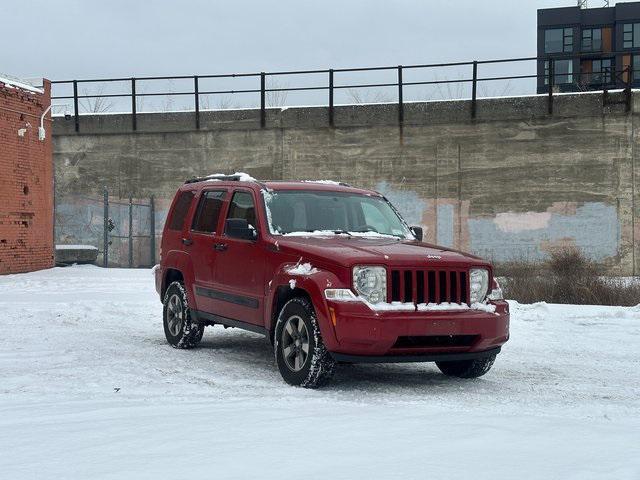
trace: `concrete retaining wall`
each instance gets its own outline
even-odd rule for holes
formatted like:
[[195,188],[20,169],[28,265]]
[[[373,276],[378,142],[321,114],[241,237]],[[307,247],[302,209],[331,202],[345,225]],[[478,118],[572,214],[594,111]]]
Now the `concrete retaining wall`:
[[[410,223],[424,225],[427,240],[475,252],[495,260],[543,258],[550,249],[563,245],[579,245],[587,254],[606,265],[611,274],[630,275],[640,271],[640,198],[636,136],[639,93],[633,92],[631,113],[627,113],[623,103],[604,105],[602,93],[557,95],[552,116],[548,114],[546,96],[538,96],[479,100],[477,118],[471,121],[469,101],[414,103],[405,105],[405,125],[398,127],[396,104],[336,107],[334,128],[329,127],[326,107],[269,109],[266,128],[260,128],[258,110],[202,112],[201,130],[195,130],[194,112],[138,114],[136,133],[132,131],[130,114],[81,116],[79,133],[75,133],[73,120],[57,118],[54,125],[54,153],[58,199],[76,195],[100,197],[104,185],[120,198],[146,198],[153,194],[157,200],[159,233],[169,200],[185,178],[216,172],[245,171],[260,179],[334,179],[383,192],[396,204]],[[71,241],[76,232],[59,224],[58,235],[63,232]],[[611,101],[623,101],[622,93],[608,94]]]

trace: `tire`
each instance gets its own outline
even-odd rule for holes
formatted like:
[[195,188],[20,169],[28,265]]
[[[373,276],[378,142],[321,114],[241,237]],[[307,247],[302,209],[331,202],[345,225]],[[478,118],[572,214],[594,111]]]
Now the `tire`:
[[204,331],[204,325],[200,325],[191,321],[191,316],[186,293],[184,286],[181,282],[176,281],[170,284],[165,293],[163,304],[163,323],[165,336],[169,344],[175,348],[186,349],[195,347],[201,341]]
[[437,367],[441,370],[442,373],[448,376],[462,378],[477,378],[482,376],[490,370],[496,358],[496,354],[489,356],[471,360],[440,362],[436,362]]
[[333,375],[336,363],[324,345],[313,307],[310,301],[301,297],[297,297],[288,301],[281,310],[276,323],[274,336],[275,346],[274,350],[277,366],[284,380],[291,385],[309,388],[316,388],[325,384]]

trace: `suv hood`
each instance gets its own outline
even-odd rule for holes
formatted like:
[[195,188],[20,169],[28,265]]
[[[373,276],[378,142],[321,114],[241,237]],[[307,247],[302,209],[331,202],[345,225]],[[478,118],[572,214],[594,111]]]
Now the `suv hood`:
[[455,250],[422,242],[381,237],[362,237],[342,235],[329,236],[276,236],[278,247],[284,252],[296,254],[311,260],[315,259],[323,262],[337,264],[347,267],[357,264],[373,264],[403,267],[431,266],[464,267],[475,265],[488,265],[488,263],[478,257]]

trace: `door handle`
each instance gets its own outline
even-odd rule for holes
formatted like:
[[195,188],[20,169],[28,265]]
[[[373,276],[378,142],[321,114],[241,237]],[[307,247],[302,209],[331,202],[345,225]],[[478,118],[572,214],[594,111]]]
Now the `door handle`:
[[223,243],[215,243],[213,246],[213,248],[217,251],[223,251],[227,250],[228,246],[227,244]]
[[183,238],[182,241],[183,244],[188,246],[193,244],[193,241],[191,239]]

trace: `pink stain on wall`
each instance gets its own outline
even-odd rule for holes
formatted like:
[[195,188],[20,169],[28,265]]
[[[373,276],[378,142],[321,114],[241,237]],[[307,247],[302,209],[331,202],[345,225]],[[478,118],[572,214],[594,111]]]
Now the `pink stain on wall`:
[[497,213],[494,219],[494,222],[501,231],[511,233],[516,233],[529,230],[533,230],[544,229],[548,227],[552,216],[552,212],[531,212],[518,213],[512,212]]

